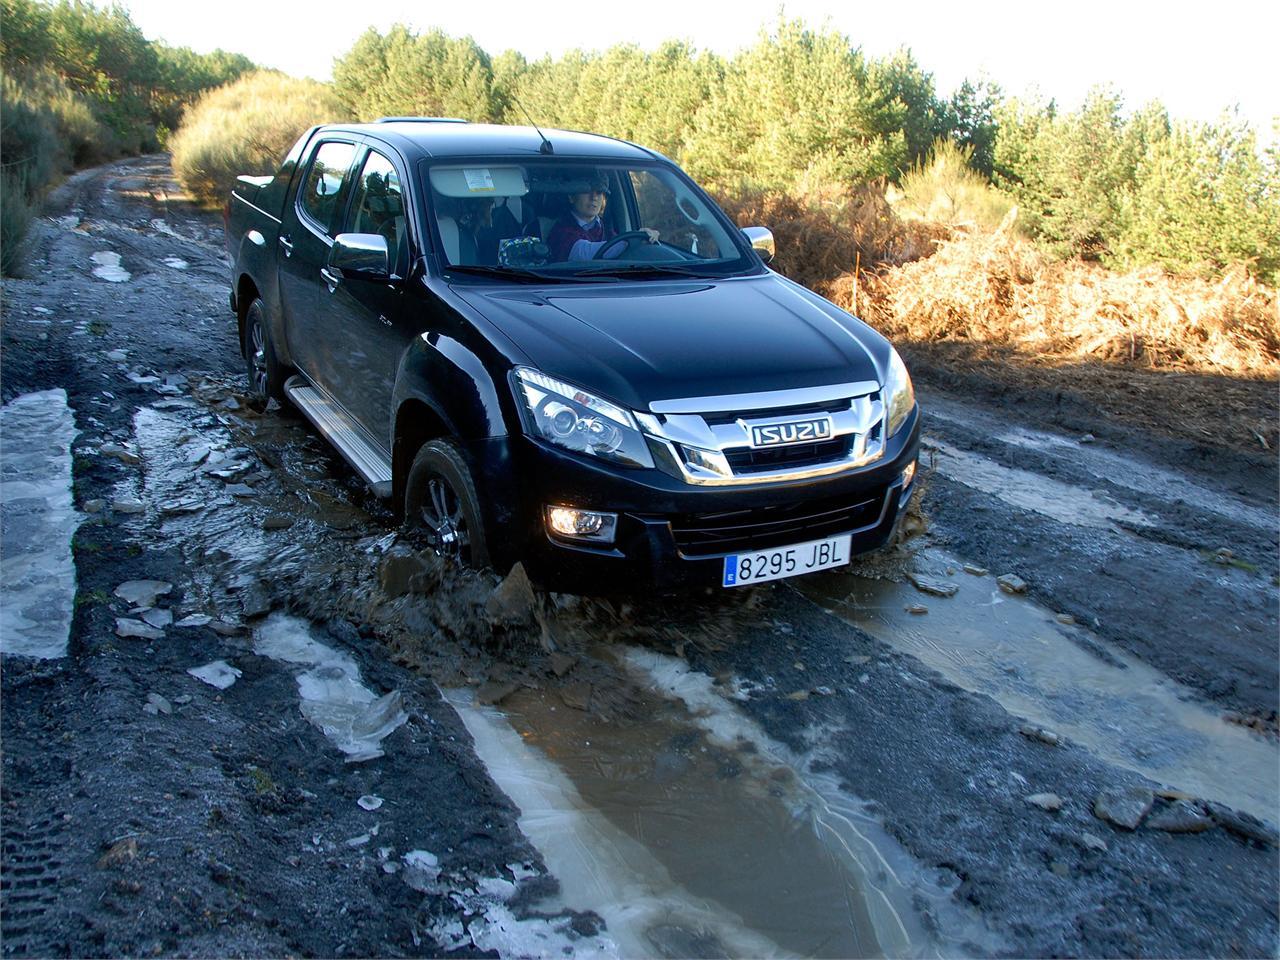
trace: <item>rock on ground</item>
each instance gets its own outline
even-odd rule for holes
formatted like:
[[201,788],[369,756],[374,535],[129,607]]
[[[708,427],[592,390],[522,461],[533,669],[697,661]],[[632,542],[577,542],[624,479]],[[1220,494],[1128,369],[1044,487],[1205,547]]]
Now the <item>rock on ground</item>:
[[1154,802],[1154,795],[1151,790],[1139,786],[1102,791],[1095,800],[1093,809],[1095,816],[1123,829],[1135,830],[1151,809]]

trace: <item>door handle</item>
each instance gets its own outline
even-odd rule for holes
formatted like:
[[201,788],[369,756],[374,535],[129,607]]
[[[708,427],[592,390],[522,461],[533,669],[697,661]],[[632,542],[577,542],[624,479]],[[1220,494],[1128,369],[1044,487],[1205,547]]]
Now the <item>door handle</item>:
[[282,235],[278,238],[278,242],[286,258],[290,257],[292,253],[294,245],[288,235]]
[[330,271],[328,267],[322,267],[320,270],[320,275],[325,282],[330,293],[334,293],[342,278],[338,275]]

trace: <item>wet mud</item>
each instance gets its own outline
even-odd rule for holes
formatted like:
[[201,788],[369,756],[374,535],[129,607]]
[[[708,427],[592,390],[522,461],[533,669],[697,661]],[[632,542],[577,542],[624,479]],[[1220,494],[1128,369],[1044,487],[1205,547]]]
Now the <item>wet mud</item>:
[[[1162,783],[1242,809],[1264,819],[1272,818],[1279,802],[1276,738],[1224,722],[1223,713],[1196,702],[1192,691],[1093,635],[1086,627],[1000,588],[991,573],[968,574],[959,559],[937,549],[921,552],[916,566],[934,572],[938,581],[956,587],[954,596],[934,601],[908,583],[840,573],[816,576],[797,583],[795,589],[832,613],[895,649],[909,654],[963,688],[989,696],[1012,714],[1081,744],[1100,757]],[[912,612],[923,600],[927,606],[927,616]]]

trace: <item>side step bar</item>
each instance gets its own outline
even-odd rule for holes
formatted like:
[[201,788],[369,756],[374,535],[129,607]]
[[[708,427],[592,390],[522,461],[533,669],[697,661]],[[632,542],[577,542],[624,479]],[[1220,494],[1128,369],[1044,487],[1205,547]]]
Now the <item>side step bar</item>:
[[291,401],[316,427],[327,440],[335,447],[370,486],[377,497],[388,498],[392,493],[392,465],[381,452],[366,440],[358,427],[340,409],[300,376],[296,375],[285,382],[284,391]]

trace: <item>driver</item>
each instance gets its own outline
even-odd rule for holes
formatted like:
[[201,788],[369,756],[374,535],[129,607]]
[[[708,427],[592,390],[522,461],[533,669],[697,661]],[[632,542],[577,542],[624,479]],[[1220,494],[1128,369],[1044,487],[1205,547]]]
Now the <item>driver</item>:
[[[616,233],[601,220],[607,203],[608,186],[604,176],[592,175],[587,190],[569,195],[570,211],[551,227],[547,240],[551,261],[590,260]],[[657,243],[659,232],[647,227],[636,232],[646,234],[648,243]],[[618,244],[616,252],[608,251],[615,258],[625,249],[625,244]]]

